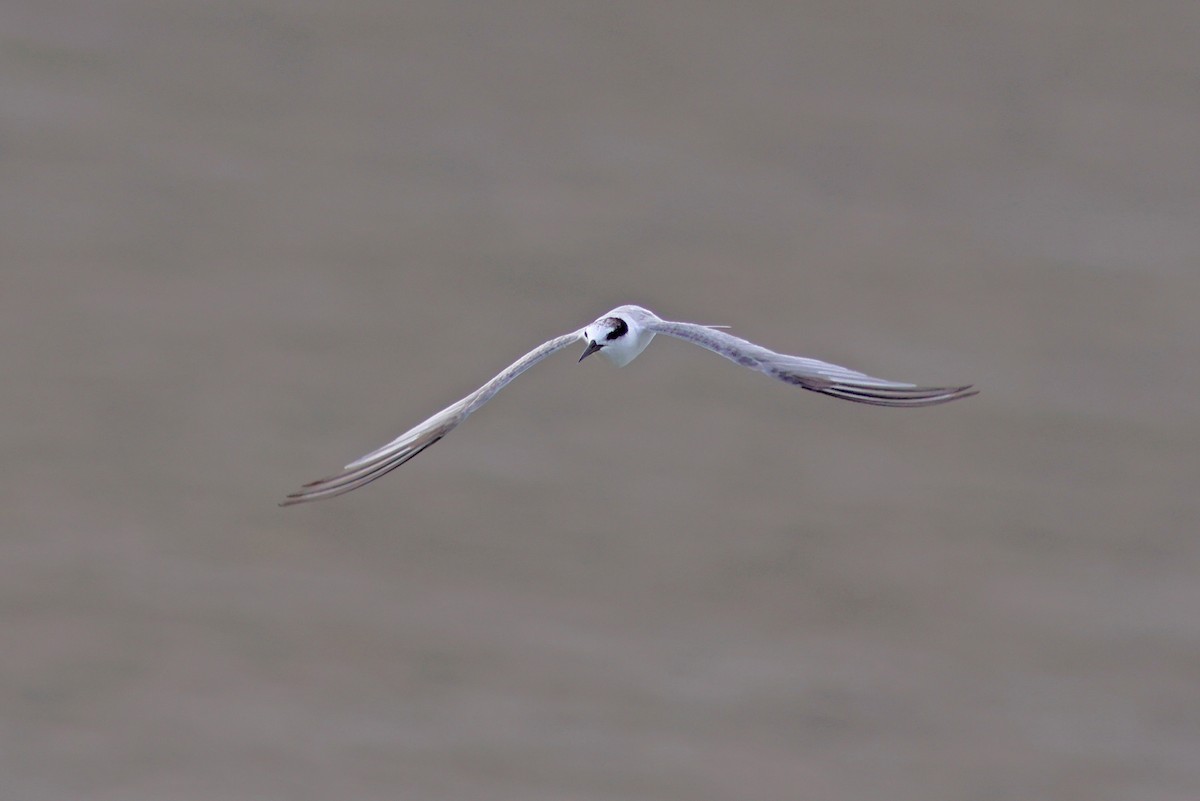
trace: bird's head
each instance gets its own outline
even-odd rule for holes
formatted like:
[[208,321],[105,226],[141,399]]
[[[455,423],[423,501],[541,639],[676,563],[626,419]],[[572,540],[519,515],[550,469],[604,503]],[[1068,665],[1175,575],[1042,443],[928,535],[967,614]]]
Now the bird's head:
[[639,355],[654,337],[654,332],[646,328],[646,323],[659,319],[651,312],[638,306],[626,305],[612,310],[583,329],[581,336],[587,345],[579,361],[596,352],[601,352],[618,367],[626,365]]

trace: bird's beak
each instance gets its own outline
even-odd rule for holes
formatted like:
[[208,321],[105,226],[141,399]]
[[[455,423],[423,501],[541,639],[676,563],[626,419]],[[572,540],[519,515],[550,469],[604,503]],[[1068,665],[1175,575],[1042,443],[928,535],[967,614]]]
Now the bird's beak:
[[593,340],[586,347],[579,360],[580,363],[585,358],[593,353],[602,349],[604,345],[597,344],[597,342]]

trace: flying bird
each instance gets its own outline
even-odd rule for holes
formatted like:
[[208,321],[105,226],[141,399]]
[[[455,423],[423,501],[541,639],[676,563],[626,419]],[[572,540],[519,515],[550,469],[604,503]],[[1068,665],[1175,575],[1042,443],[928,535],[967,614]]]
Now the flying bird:
[[513,380],[546,357],[582,340],[586,344],[579,361],[598,351],[620,368],[635,359],[658,334],[674,337],[712,351],[740,365],[801,388],[854,402],[889,407],[924,407],[948,402],[978,394],[971,386],[927,387],[876,378],[845,367],[809,358],[782,354],[719,330],[725,327],[664,320],[643,307],[623,304],[583,328],[550,340],[530,351],[478,389],[419,424],[386,445],[346,465],[341,472],[306,484],[279,504],[285,506],[341,495],[363,486],[392,471],[444,437]]

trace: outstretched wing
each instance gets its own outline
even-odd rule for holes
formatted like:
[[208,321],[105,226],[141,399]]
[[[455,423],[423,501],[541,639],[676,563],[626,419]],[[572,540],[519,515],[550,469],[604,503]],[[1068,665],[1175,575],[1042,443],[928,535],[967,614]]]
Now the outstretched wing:
[[579,340],[583,329],[546,342],[522,357],[473,393],[439,412],[384,446],[348,464],[342,472],[306,484],[298,491],[289,495],[280,505],[287,506],[344,494],[372,482],[403,464],[442,438],[488,401],[501,389],[522,373],[548,356]]
[[814,359],[782,354],[710,327],[691,323],[656,320],[646,325],[652,331],[681,339],[708,349],[740,365],[757,370],[779,380],[830,396],[860,403],[893,407],[919,407],[939,404],[978,394],[971,385],[944,387],[920,387],[913,384],[879,379],[851,369]]

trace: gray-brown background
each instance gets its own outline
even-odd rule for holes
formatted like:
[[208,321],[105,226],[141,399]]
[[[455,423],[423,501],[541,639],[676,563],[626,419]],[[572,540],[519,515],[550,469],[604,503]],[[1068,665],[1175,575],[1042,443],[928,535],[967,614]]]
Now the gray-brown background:
[[[0,503],[0,798],[25,800],[536,799],[996,799],[1200,799],[1200,367],[1200,4],[1180,2],[465,3],[25,0],[0,6],[0,204],[4,469]],[[980,397],[916,413],[861,407],[795,391],[673,341],[659,341],[627,370],[561,355],[536,368],[452,437],[385,481],[333,503],[279,510],[283,493],[374,447],[475,386],[527,349],[626,301],[901,380],[978,382]]]

